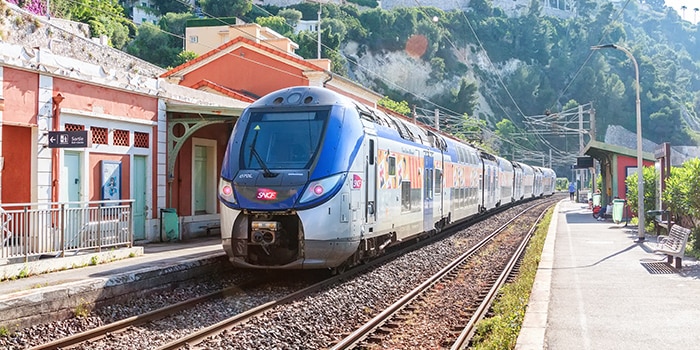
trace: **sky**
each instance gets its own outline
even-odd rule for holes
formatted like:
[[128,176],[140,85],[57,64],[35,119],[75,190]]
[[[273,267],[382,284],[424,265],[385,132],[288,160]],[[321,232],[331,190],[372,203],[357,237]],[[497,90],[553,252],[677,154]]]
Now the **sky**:
[[[700,12],[696,13],[692,10],[695,8],[700,8],[700,0],[665,0],[666,6],[673,7],[680,16],[686,20],[696,23],[700,21]],[[685,11],[685,16],[683,16],[683,11],[682,13],[681,8],[684,4],[687,8]]]

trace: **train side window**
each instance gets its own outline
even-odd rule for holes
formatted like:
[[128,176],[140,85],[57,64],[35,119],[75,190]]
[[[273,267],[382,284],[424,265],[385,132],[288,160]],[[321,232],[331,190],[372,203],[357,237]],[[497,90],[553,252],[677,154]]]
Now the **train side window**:
[[411,211],[411,185],[409,181],[403,181],[401,184],[401,211],[403,212],[407,212]]
[[374,140],[370,140],[369,143],[369,164],[372,165],[373,165],[375,160],[374,151]]
[[388,175],[392,176],[396,175],[396,157],[394,156],[389,156],[388,159]]
[[442,170],[439,169],[435,169],[435,186],[434,191],[436,194],[440,194],[442,189],[442,182],[443,178],[442,174]]
[[426,169],[425,176],[425,186],[424,191],[426,200],[427,199],[432,199],[433,197],[433,170],[431,169]]

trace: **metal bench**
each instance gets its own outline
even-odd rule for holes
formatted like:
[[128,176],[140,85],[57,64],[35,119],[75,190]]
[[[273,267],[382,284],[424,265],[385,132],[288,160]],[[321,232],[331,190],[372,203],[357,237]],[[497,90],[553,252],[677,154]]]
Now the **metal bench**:
[[677,225],[673,225],[669,231],[669,235],[662,235],[658,236],[657,247],[654,251],[656,253],[662,253],[667,255],[667,260],[669,264],[673,264],[673,259],[675,256],[675,267],[678,269],[682,268],[682,260],[689,235],[692,230]]

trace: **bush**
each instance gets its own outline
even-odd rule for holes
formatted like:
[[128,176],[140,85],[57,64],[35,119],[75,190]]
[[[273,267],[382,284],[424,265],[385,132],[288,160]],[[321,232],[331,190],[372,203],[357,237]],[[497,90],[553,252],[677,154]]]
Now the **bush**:
[[670,175],[666,181],[666,187],[662,198],[676,218],[676,222],[682,221],[688,223],[692,232],[693,247],[694,251],[700,249],[700,228],[698,228],[697,221],[700,216],[700,189],[700,159],[696,158],[687,161],[680,167],[671,168]]

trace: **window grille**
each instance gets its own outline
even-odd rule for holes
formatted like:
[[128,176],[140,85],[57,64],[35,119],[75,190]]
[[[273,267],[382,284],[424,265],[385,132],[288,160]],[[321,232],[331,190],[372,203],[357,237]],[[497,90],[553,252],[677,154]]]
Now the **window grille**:
[[134,135],[134,147],[143,148],[149,148],[149,134],[147,133],[139,132],[135,132]]
[[90,128],[92,136],[92,143],[95,144],[108,144],[108,132],[107,128],[97,127],[92,127]]
[[85,126],[84,125],[74,124],[65,124],[64,127],[65,131],[81,131],[85,130]]
[[118,146],[129,146],[129,131],[127,130],[122,130],[116,129],[114,130],[113,139],[113,145]]

